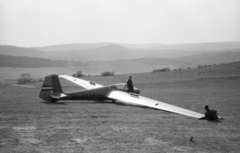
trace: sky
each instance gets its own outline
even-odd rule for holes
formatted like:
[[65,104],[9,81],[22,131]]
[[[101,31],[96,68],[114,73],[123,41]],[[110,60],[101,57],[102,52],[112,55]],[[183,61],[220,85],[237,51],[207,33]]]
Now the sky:
[[33,47],[53,45],[73,43],[89,43],[104,42],[127,43],[135,44],[142,43],[161,43],[168,44],[208,42],[229,41],[240,41],[240,0],[0,0],[0,45],[12,45],[24,47]]

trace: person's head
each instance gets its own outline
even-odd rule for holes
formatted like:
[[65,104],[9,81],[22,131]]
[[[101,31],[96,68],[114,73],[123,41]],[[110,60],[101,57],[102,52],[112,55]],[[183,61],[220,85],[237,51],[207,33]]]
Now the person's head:
[[129,76],[130,81],[132,78],[132,76]]
[[208,105],[204,105],[204,109],[207,110],[209,110],[209,106]]

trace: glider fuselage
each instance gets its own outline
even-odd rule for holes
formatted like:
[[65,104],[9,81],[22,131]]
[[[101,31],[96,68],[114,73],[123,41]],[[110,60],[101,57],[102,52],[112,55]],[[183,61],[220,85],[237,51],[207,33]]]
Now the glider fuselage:
[[[88,81],[85,82],[85,86],[87,84],[95,88],[90,89],[75,91],[67,93],[63,92],[58,76],[59,75],[50,75],[45,77],[40,93],[39,97],[44,100],[47,101],[55,102],[61,100],[108,100],[114,100],[110,98],[108,98],[108,94],[110,94],[112,90],[113,91],[117,91],[115,90],[126,92],[129,90],[125,89],[125,83],[118,84],[106,86],[96,86],[96,83],[95,83],[91,81],[88,82]],[[136,88],[134,88],[134,93],[140,94],[139,93],[141,92]]]
[[86,90],[75,91],[73,92],[65,93],[66,97],[63,97],[58,100],[111,100],[104,95],[106,95],[113,90],[117,90],[116,86],[112,85],[114,86],[108,86],[94,89]]

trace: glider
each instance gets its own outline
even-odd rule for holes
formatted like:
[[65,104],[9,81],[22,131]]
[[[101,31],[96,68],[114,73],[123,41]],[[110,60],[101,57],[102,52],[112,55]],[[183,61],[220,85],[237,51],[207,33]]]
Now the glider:
[[[192,117],[196,118],[200,118],[204,116],[204,115],[196,112],[179,107],[162,102],[147,98],[139,95],[140,91],[136,88],[134,88],[134,93],[128,93],[127,89],[125,89],[125,83],[117,84],[106,86],[101,85],[94,82],[72,77],[67,75],[58,75],[54,74],[45,77],[40,93],[39,97],[46,101],[55,102],[59,100],[106,100],[119,101],[127,103],[134,105],[138,105],[166,111],[175,113]],[[82,90],[66,93],[63,92],[59,79],[62,78],[74,83],[86,89]]]

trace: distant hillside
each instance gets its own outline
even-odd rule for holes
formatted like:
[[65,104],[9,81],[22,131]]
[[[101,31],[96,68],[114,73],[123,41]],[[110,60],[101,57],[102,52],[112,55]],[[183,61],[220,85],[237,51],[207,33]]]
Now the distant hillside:
[[63,67],[68,65],[68,63],[67,61],[57,60],[52,60],[44,58],[29,57],[17,56],[1,55],[0,53],[0,67],[23,67],[28,68],[45,67]]
[[135,49],[131,49],[117,45],[107,45],[109,46],[104,46],[96,48],[86,49],[80,50],[76,50],[65,52],[61,54],[59,54],[56,52],[47,52],[50,54],[54,54],[54,56],[50,56],[56,59],[73,60],[94,61],[101,61],[122,60],[130,59],[143,58],[150,58],[154,57],[163,58],[174,58],[178,57],[191,55],[196,54],[201,54],[201,52],[195,52],[180,50],[153,50]]
[[149,49],[177,49],[181,50],[198,51],[212,51],[225,50],[240,49],[240,42],[238,41],[235,41],[231,42],[216,42],[198,43],[180,44],[175,44],[163,45],[165,44],[157,45],[149,47]]
[[[210,64],[226,63],[233,62],[239,60],[240,42],[216,42],[214,43],[207,43],[185,44],[175,44],[171,45],[159,44],[129,44],[107,43],[96,43],[74,44],[57,45],[53,46],[39,47],[38,49],[48,51],[40,51],[36,49],[30,48],[18,47],[12,46],[0,45],[0,54],[6,55],[19,56],[23,56],[43,58],[48,58],[54,60],[82,61],[86,62],[93,61],[105,61],[128,60],[135,59],[154,58],[164,58],[161,60],[167,63],[164,59],[173,59],[178,61],[169,61],[170,63],[173,62],[175,66],[178,63],[181,65],[185,65],[194,64],[192,65],[201,64],[201,65]],[[160,61],[151,61],[148,59],[148,61],[141,61],[144,63],[152,64]],[[177,62],[179,61],[184,62],[184,64]],[[239,48],[237,49],[231,49],[233,48]]]
[[[198,79],[202,80],[203,79],[216,79],[216,83],[218,83],[218,78],[236,80],[236,86],[240,79],[240,61],[236,62],[234,62],[226,64],[214,65],[210,66],[206,66],[199,68],[184,69],[171,71],[167,72],[149,73],[136,74],[132,74],[134,79],[134,83],[137,85],[138,84],[149,84],[169,82],[173,82],[186,81]],[[193,86],[186,86],[187,88],[191,88]],[[204,90],[204,85],[203,88]]]
[[[234,62],[223,64],[212,66],[205,69],[209,70],[205,72],[207,73],[211,73],[215,72],[216,75],[223,74],[232,76],[236,75],[234,76],[240,76],[240,61],[235,61],[237,62]],[[215,71],[210,71],[213,70]]]
[[[120,60],[126,59],[147,58],[155,57],[162,58],[174,58],[178,57],[191,55],[196,54],[201,54],[201,52],[195,52],[180,50],[155,50],[147,49],[149,50],[141,49],[130,49],[122,46],[120,45],[112,44],[110,45],[97,47],[79,50],[64,51],[60,50],[56,51],[50,51],[46,52],[28,48],[12,46],[0,45],[0,54],[6,55],[19,56],[37,57],[42,58],[48,58],[58,60],[71,60],[94,61],[98,61],[103,60],[101,61]],[[143,46],[147,45],[149,44],[143,44]]]
[[176,44],[172,44],[152,43],[133,44],[119,43],[113,43],[109,42],[99,43],[80,43],[68,44],[64,44],[48,46],[36,47],[35,47],[31,49],[36,49],[42,51],[64,51],[79,50],[95,48],[111,45],[116,45],[128,48],[129,49],[133,49],[158,50],[179,50],[198,51],[210,51],[234,49],[240,49],[240,42],[238,41],[235,41],[231,42],[216,42],[196,43]]
[[151,65],[154,66],[162,66],[173,68],[171,67],[178,68],[196,67],[199,65],[210,65],[215,64],[230,63],[238,61],[240,61],[240,50],[230,50],[232,51],[224,52],[210,52],[203,54],[187,56],[172,59],[166,58],[160,58],[156,56],[153,59],[152,57],[146,58],[128,59],[120,60],[100,61],[94,61],[89,63],[92,65],[110,65],[114,66],[119,65],[127,65],[131,66],[136,65],[142,65],[142,67]]
[[185,77],[189,76],[193,77],[196,76],[196,78],[204,79],[215,78],[220,78],[224,77],[230,79],[236,79],[236,81],[239,80],[240,74],[240,61],[236,61],[238,62],[233,62],[224,64],[220,64],[216,65],[206,66],[206,65],[199,68],[186,69],[181,71],[176,72],[176,73],[180,72],[179,76],[180,75],[182,75]]
[[192,63],[179,60],[174,59],[160,58],[141,58],[139,59],[134,59],[130,60],[133,61],[146,64],[153,65],[162,65],[172,67],[191,67],[196,66],[192,64]]
[[97,65],[97,66],[101,65],[105,65],[118,66],[133,66],[138,65],[145,66],[146,64],[131,60],[113,60],[109,61],[90,61],[89,64],[92,65]]
[[113,43],[75,43],[71,44],[64,44],[56,45],[48,46],[38,47],[34,47],[31,49],[36,49],[42,51],[64,51],[79,50],[85,49],[96,48],[104,46],[110,45]]
[[195,67],[198,65],[194,65],[188,62],[186,62],[174,59],[160,58],[142,58],[138,59],[133,59],[121,60],[103,61],[95,61],[89,62],[89,65],[98,65],[96,66],[107,65],[114,67],[125,66],[131,67],[138,66],[142,68],[143,69],[146,67],[150,67],[154,68],[157,67],[161,68],[166,67],[173,69],[171,68],[178,68],[182,67],[184,68],[191,67]]
[[61,60],[52,60],[44,58],[29,57],[23,56],[17,56],[1,55],[0,53],[0,67],[17,67],[28,68],[45,67],[65,67],[69,65],[76,66],[86,66],[87,64],[80,61],[70,61],[72,62]]
[[233,50],[229,51],[215,52],[207,53],[198,55],[194,55],[182,57],[177,58],[175,59],[179,60],[195,64],[196,65],[203,65],[212,64],[229,63],[239,61],[240,61],[240,49],[236,50]]
[[126,51],[126,48],[118,45],[107,45],[109,46],[104,46],[95,48],[79,50],[74,50],[67,52],[66,52],[59,56],[57,57],[60,59],[74,60],[93,61],[104,60],[121,59],[121,57],[122,53]]
[[165,44],[156,43],[152,43],[134,44],[118,43],[104,42],[102,43],[80,43],[66,44],[54,45],[48,46],[36,47],[32,47],[32,49],[36,49],[42,51],[66,51],[77,50],[88,49],[101,47],[111,45],[117,45],[131,49],[145,49],[156,46],[160,45],[164,45]]
[[19,56],[37,57],[39,57],[43,58],[47,57],[46,53],[44,52],[33,49],[21,47],[12,46],[4,45],[0,45],[0,54],[6,55]]

